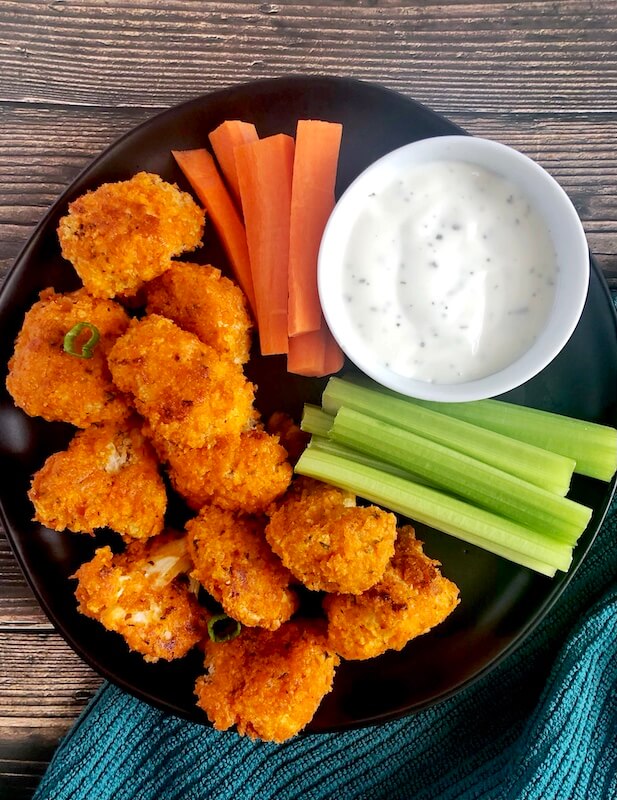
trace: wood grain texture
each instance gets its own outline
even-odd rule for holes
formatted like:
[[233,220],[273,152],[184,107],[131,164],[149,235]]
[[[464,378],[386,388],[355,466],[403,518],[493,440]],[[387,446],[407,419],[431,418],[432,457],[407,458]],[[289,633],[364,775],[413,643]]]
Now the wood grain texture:
[[7,631],[0,624],[0,797],[13,799],[30,797],[55,749],[82,709],[102,682],[80,659],[56,633]]
[[383,83],[432,104],[437,110],[540,113],[550,115],[610,112],[616,107],[617,71],[613,53],[617,30],[614,0],[470,3],[288,2],[266,3],[232,2],[102,2],[21,2],[3,2],[1,38],[3,70],[0,74],[0,100],[27,103],[75,105],[153,107],[168,106],[203,91],[259,77],[291,73],[342,74]]
[[[190,0],[4,0],[0,5],[0,279],[8,269],[49,205],[89,161],[116,138],[157,111],[204,92],[252,79],[297,73],[350,76],[383,84],[427,104],[475,134],[501,140],[532,156],[551,171],[569,193],[582,218],[592,248],[605,272],[617,276],[617,7],[614,0],[578,0],[522,2],[503,0],[402,2],[395,0],[309,0],[302,2],[194,2]],[[62,641],[39,608],[0,531],[0,798],[29,799],[55,747],[101,681]]]
[[[34,631],[49,632],[53,631],[53,627],[39,606],[18,565],[11,551],[4,533],[0,527],[0,633],[23,631]],[[0,682],[3,674],[0,669]]]

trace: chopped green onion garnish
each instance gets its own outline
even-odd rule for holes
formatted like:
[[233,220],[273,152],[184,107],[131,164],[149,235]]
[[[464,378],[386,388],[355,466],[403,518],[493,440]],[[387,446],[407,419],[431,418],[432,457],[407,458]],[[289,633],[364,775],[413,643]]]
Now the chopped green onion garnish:
[[225,614],[219,614],[212,617],[209,621],[207,627],[210,640],[216,643],[228,642],[236,638],[241,633],[241,624]]
[[[100,338],[99,330],[92,324],[88,322],[80,322],[75,325],[68,331],[64,337],[63,344],[64,351],[71,355],[81,358],[87,359],[92,358],[94,349]],[[86,329],[90,331],[90,337],[81,347],[81,353],[75,349],[76,345],[76,341],[81,332]]]

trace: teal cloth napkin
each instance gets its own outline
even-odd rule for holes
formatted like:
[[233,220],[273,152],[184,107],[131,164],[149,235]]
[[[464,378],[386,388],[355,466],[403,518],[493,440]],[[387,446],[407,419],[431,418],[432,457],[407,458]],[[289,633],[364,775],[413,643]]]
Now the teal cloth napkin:
[[617,501],[611,509],[590,553],[553,609],[514,653],[478,682],[442,704],[402,720],[350,732],[299,737],[281,745],[252,741],[181,720],[154,709],[108,684],[99,692],[58,750],[35,795],[35,800],[236,800],[270,799],[339,800],[363,799],[440,800],[482,798],[493,800],[605,800],[617,797]]

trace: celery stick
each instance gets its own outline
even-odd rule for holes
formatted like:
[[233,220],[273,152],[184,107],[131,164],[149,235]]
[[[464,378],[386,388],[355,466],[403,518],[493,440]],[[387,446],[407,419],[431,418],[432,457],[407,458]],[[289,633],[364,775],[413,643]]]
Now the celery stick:
[[617,471],[617,430],[611,427],[556,414],[549,412],[495,400],[485,400],[463,403],[436,403],[413,399],[412,403],[453,417],[574,459],[576,463],[575,472],[608,482]]
[[311,404],[305,404],[300,429],[312,435],[308,446],[317,449],[347,458],[361,464],[372,466],[385,472],[407,478],[427,486],[428,482],[417,475],[401,468],[347,447],[328,438],[329,431],[334,421],[334,417],[327,414],[319,407]]
[[336,441],[417,474],[434,485],[507,518],[571,545],[574,544],[589,522],[591,510],[569,499],[558,496],[468,456],[381,421],[347,408],[340,408],[329,435]]
[[470,456],[561,496],[567,495],[575,465],[574,460],[452,417],[439,413],[440,408],[430,409],[411,402],[406,398],[337,378],[330,378],[321,400],[323,407],[328,414],[336,414],[340,407],[347,407],[392,424]]
[[321,407],[310,404],[304,405],[301,427],[302,431],[315,435],[323,437],[327,436],[335,418],[321,409]]
[[410,480],[423,485],[428,485],[427,482],[418,476],[398,467],[373,457],[347,447],[330,439],[322,437],[317,435],[313,435],[307,448],[314,450],[346,458],[359,464],[372,467],[386,473]]
[[501,517],[435,490],[354,462],[338,456],[308,448],[302,455],[295,468],[296,472],[354,492],[367,500],[378,504],[418,522],[423,523],[501,556],[547,575],[553,575],[556,568],[566,572],[571,562],[572,549],[567,546]]

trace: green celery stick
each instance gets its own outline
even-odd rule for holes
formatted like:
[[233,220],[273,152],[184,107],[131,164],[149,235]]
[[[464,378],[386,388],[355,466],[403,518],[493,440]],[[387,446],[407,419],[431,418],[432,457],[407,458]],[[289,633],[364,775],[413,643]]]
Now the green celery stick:
[[329,431],[334,421],[334,417],[324,412],[320,407],[310,404],[305,404],[301,424],[301,430],[311,434],[311,440],[308,446],[321,451],[338,455],[368,466],[372,466],[385,472],[407,478],[427,486],[427,482],[417,475],[393,465],[347,447],[328,438]]
[[304,406],[301,424],[301,430],[314,435],[323,437],[327,436],[334,420],[334,417],[324,411],[318,406],[310,404],[305,404]]
[[507,518],[571,545],[574,544],[589,522],[592,510],[569,499],[558,496],[475,459],[417,435],[348,408],[340,408],[329,435],[336,441],[414,473],[430,483]]
[[442,403],[406,398],[412,404],[444,414],[559,454],[574,459],[576,463],[574,472],[608,482],[617,470],[617,429],[604,425],[492,399],[461,403]]
[[374,468],[359,464],[339,456],[309,448],[304,451],[295,468],[296,472],[353,492],[369,501],[480,547],[514,562],[550,576],[558,569],[566,572],[571,562],[572,548],[485,510],[426,486],[421,486],[397,476],[385,474]]
[[342,457],[363,465],[372,467],[386,473],[410,480],[423,485],[429,484],[418,476],[412,474],[407,471],[388,463],[347,447],[330,439],[313,434],[311,440],[308,446],[310,449],[335,455]]
[[441,413],[437,403],[429,409],[380,388],[371,388],[338,378],[331,378],[323,394],[322,403],[325,412],[334,416],[341,406],[347,407],[392,424],[470,456],[561,496],[567,495],[575,465],[574,460],[469,423]]

